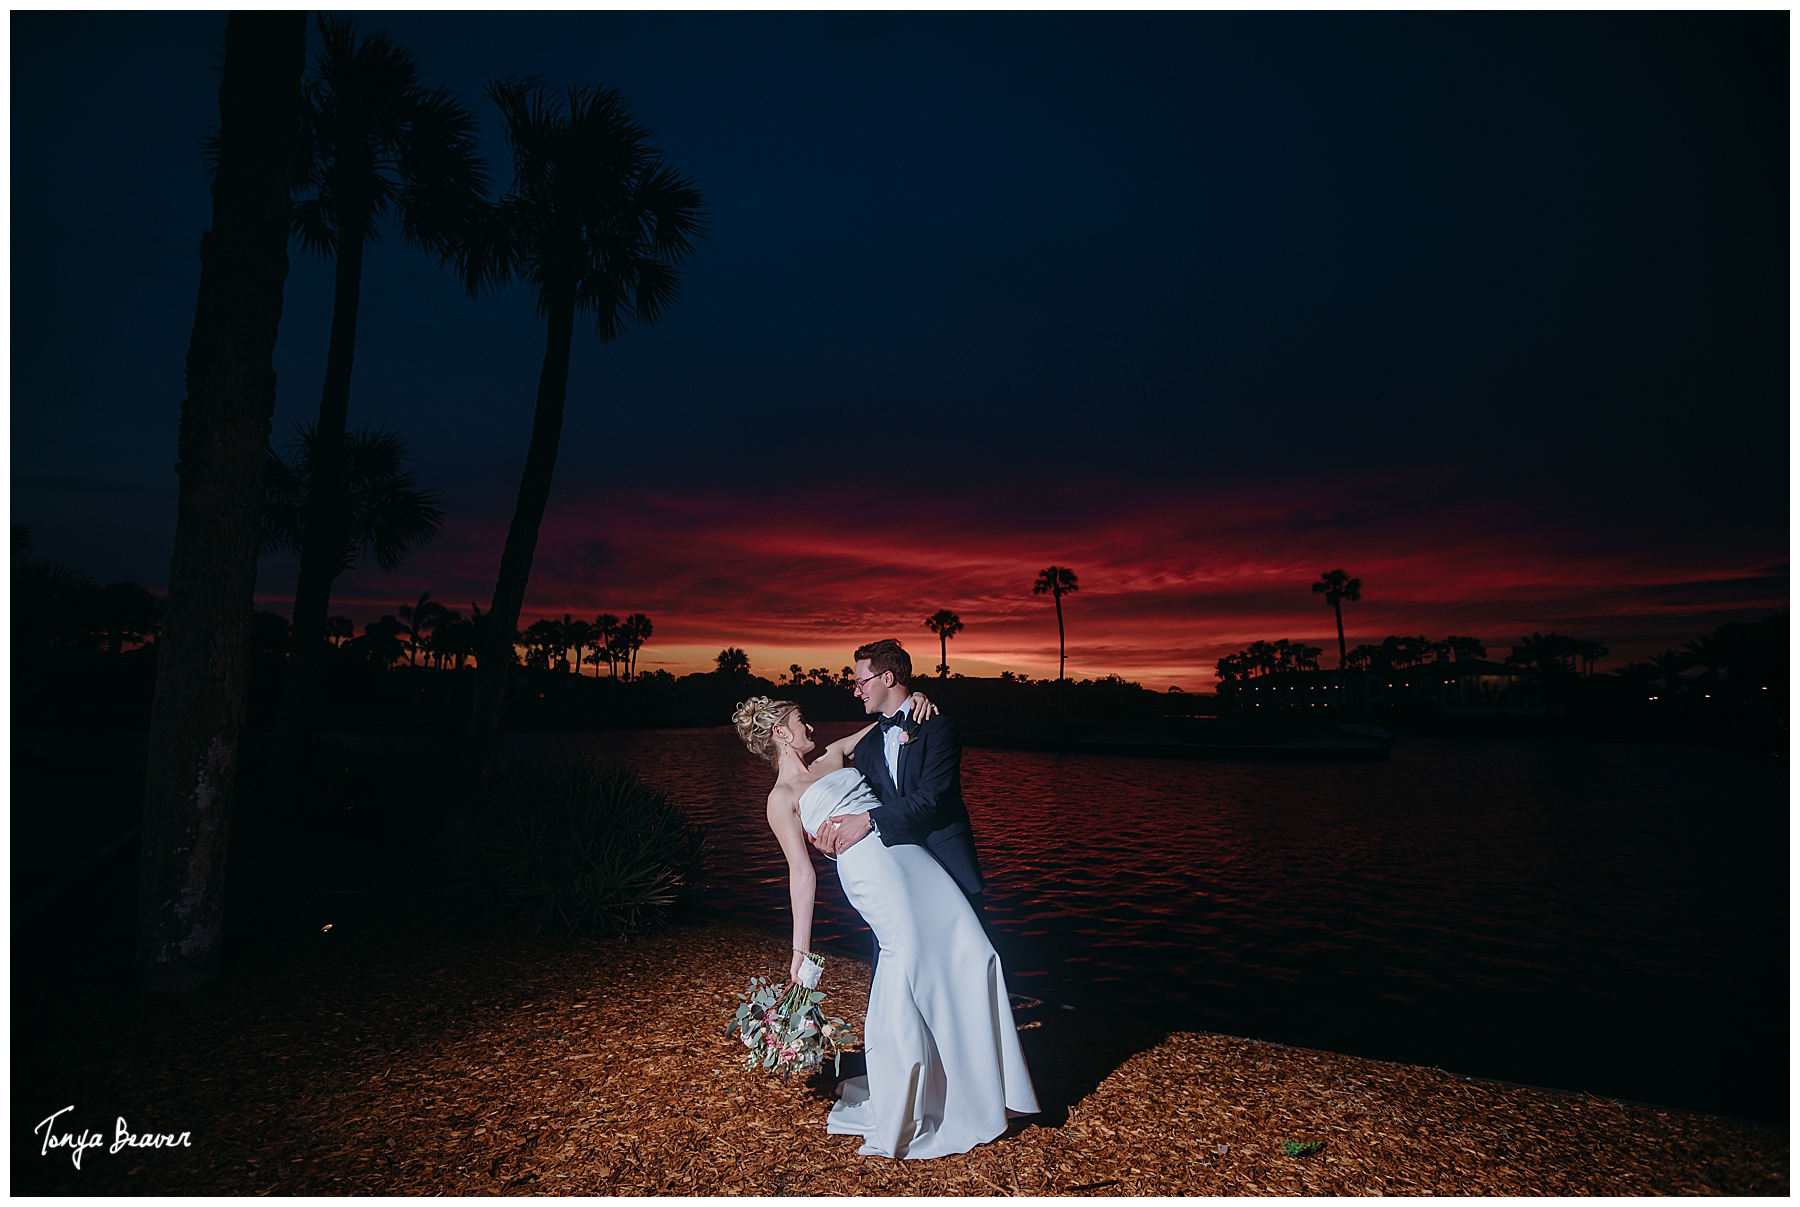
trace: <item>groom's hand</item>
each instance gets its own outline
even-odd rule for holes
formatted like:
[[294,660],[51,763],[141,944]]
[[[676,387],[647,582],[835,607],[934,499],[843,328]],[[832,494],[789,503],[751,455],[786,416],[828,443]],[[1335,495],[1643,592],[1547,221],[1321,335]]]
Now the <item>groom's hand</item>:
[[832,819],[822,826],[816,845],[825,854],[836,857],[870,832],[872,825],[867,813],[845,815]]

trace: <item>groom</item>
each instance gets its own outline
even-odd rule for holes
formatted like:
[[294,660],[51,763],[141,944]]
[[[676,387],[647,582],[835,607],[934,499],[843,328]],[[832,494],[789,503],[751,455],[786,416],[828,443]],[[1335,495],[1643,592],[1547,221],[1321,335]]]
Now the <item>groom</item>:
[[814,844],[833,858],[874,829],[883,845],[921,845],[936,858],[962,890],[980,919],[983,906],[983,883],[960,783],[961,746],[956,730],[941,711],[921,724],[911,720],[910,657],[897,640],[882,639],[855,650],[854,689],[867,713],[880,717],[880,724],[857,745],[852,757],[881,802],[867,813],[843,815],[822,826]]

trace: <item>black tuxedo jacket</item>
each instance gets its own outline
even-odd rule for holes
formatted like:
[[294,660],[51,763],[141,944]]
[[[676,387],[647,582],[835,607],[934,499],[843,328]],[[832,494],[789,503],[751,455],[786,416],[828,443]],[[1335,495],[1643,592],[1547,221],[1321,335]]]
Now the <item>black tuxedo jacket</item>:
[[889,774],[883,748],[882,728],[878,725],[855,747],[854,762],[874,789],[881,805],[869,811],[884,845],[920,845],[934,855],[966,894],[981,893],[983,883],[960,783],[961,746],[955,727],[940,713],[920,725],[910,741],[900,746],[898,784]]

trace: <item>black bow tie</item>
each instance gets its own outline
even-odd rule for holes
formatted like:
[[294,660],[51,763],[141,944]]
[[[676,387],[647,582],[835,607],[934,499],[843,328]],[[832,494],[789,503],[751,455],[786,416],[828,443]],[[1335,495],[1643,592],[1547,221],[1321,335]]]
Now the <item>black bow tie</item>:
[[890,716],[883,715],[880,719],[880,724],[884,734],[889,729],[905,725],[908,718],[903,714],[898,712]]

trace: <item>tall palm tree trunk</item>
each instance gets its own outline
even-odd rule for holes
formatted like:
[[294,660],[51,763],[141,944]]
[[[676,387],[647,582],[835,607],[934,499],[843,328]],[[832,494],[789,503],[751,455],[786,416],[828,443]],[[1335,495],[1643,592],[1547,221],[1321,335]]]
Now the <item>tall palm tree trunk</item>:
[[940,630],[940,677],[947,678],[948,674],[947,661],[947,634]]
[[513,518],[504,549],[486,639],[480,652],[474,694],[462,754],[463,783],[471,790],[485,781],[499,724],[502,700],[512,660],[511,639],[517,625],[551,485],[563,421],[574,320],[575,293],[572,285],[556,290],[548,308],[548,332],[537,397],[533,429]]
[[304,12],[236,12],[228,16],[219,98],[219,156],[212,186],[213,226],[200,239],[201,270],[178,439],[178,512],[148,744],[141,846],[136,965],[140,985],[152,989],[181,989],[207,981],[217,973],[223,914],[224,872],[243,718],[265,460],[277,385],[272,362],[288,269],[289,200],[299,127],[306,33]]
[[333,316],[315,440],[313,476],[301,522],[303,541],[293,612],[289,657],[278,711],[275,750],[277,782],[289,782],[303,767],[312,732],[313,711],[321,676],[325,630],[334,579],[342,572],[345,548],[348,542],[345,486],[347,413],[357,331],[364,252],[365,226],[348,223],[340,230],[335,275]]
[[1053,597],[1056,609],[1059,631],[1059,672],[1058,681],[1061,682],[1065,678],[1066,656],[1066,644],[1065,640],[1063,615],[1060,601],[1061,597],[1060,593],[1055,593]]
[[1347,659],[1347,650],[1342,623],[1341,610],[1341,602],[1333,600],[1333,604],[1337,627],[1337,631],[1340,648],[1340,659],[1339,670],[1344,669]]

